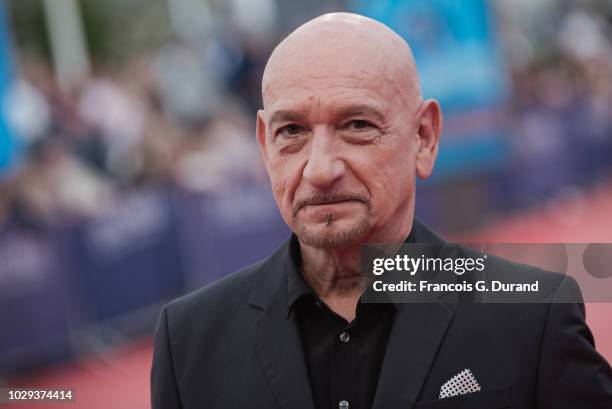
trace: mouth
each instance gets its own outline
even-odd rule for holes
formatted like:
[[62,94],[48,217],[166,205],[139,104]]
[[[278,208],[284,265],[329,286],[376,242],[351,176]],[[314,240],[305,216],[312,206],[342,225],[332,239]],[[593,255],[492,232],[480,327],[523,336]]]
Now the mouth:
[[345,200],[324,200],[305,204],[299,208],[295,214],[303,212],[308,217],[317,217],[317,215],[321,217],[328,217],[328,215],[338,212],[344,213],[354,205],[361,203],[359,200],[347,199]]
[[348,199],[344,200],[338,200],[318,201],[313,203],[309,203],[304,206],[314,206],[329,205],[345,203],[351,202],[355,202],[357,200],[351,199]]
[[341,193],[333,194],[320,195],[308,198],[298,201],[292,217],[296,217],[298,213],[303,210],[310,214],[314,213],[318,214],[322,212],[335,211],[344,211],[343,209],[356,204],[362,204],[369,208],[369,202],[366,197],[363,197],[355,194]]

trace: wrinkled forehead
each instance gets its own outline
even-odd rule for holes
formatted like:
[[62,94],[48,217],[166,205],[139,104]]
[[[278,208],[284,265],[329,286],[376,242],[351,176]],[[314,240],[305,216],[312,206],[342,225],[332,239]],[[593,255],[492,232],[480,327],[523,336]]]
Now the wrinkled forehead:
[[282,101],[291,100],[307,100],[311,102],[336,99],[366,98],[383,101],[393,99],[397,96],[392,86],[392,77],[382,64],[375,66],[371,64],[361,67],[354,60],[352,65],[350,59],[333,59],[324,64],[306,63],[288,64],[284,70],[280,70],[267,85],[263,92],[264,110]]
[[299,95],[303,97],[307,95],[314,98],[326,98],[343,94],[348,98],[361,95],[386,101],[399,99],[409,106],[419,94],[414,63],[407,45],[402,40],[385,38],[379,35],[373,35],[366,30],[339,31],[334,27],[327,28],[323,27],[314,32],[304,33],[287,39],[277,47],[267,64],[262,83],[262,95],[265,110],[279,99],[295,98]]

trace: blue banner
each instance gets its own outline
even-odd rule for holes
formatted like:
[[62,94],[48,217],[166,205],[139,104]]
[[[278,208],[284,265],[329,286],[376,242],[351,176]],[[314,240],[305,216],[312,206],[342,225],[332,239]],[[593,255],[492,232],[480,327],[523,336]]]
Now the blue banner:
[[5,110],[6,98],[14,78],[12,50],[9,33],[6,12],[6,6],[4,1],[0,0],[0,177],[12,165],[17,148],[15,140],[8,125]]
[[369,16],[386,24],[408,41],[412,48],[421,77],[422,90],[425,96],[438,99],[447,110],[475,108],[497,104],[505,99],[508,91],[508,84],[504,62],[494,30],[491,23],[490,10],[485,0],[467,0],[463,1],[441,0],[390,0],[382,1],[352,0],[352,7],[356,12]]
[[76,287],[83,300],[83,311],[84,324],[107,321],[147,307],[153,306],[181,294],[184,290],[183,273],[180,248],[172,197],[170,191],[144,190],[124,195],[119,202],[97,217],[75,228],[68,244],[71,267],[76,273]]
[[496,34],[490,6],[486,0],[383,0],[379,1],[353,0],[349,3],[353,11],[373,18],[386,24],[406,39],[412,48],[420,76],[423,97],[436,99],[441,103],[445,118],[445,129],[441,142],[440,155],[433,177],[437,181],[458,178],[478,172],[497,171],[505,165],[508,154],[503,117],[504,106],[509,94],[509,80],[502,50]]
[[179,206],[181,236],[185,247],[184,259],[187,288],[194,289],[207,284],[219,278],[268,256],[289,237],[290,231],[282,219],[275,204],[271,190],[267,185],[237,186],[229,191],[214,194],[182,195]]

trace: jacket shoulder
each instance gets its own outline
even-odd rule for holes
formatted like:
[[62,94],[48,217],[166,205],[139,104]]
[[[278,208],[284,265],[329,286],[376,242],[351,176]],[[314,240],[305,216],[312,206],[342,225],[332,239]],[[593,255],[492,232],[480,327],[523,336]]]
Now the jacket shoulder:
[[[561,272],[549,271],[539,267],[513,261],[493,255],[487,254],[484,272],[466,277],[475,280],[484,277],[489,280],[497,280],[504,283],[529,283],[538,282],[538,293],[534,295],[532,301],[541,302],[578,302],[582,302],[582,296],[578,285],[575,279],[566,272]],[[476,258],[483,255],[479,252],[466,246],[458,245],[460,254],[465,257]]]
[[192,316],[198,312],[215,310],[219,306],[227,307],[229,302],[236,300],[244,300],[248,299],[250,291],[257,277],[261,272],[261,267],[265,260],[255,263],[230,274],[212,283],[193,291],[170,302],[166,306],[169,315],[173,318],[184,316]]
[[190,328],[194,330],[228,325],[232,322],[243,322],[244,314],[248,313],[253,291],[261,281],[266,281],[267,277],[276,277],[283,265],[287,252],[288,241],[283,244],[269,257],[228,275],[206,286],[196,290],[170,302],[164,308],[167,314],[169,329],[183,332]]

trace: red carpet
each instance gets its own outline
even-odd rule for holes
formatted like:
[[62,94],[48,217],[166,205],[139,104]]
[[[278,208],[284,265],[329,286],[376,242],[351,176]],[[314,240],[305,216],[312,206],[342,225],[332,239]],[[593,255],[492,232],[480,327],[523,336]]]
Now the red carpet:
[[141,409],[150,408],[149,399],[149,373],[152,349],[150,341],[148,340],[101,356],[88,358],[62,367],[42,370],[34,374],[14,379],[9,386],[61,388],[71,388],[74,392],[74,402],[70,403],[21,403],[0,405],[1,408],[30,409],[44,408],[89,409]]

